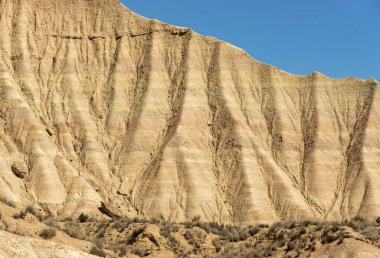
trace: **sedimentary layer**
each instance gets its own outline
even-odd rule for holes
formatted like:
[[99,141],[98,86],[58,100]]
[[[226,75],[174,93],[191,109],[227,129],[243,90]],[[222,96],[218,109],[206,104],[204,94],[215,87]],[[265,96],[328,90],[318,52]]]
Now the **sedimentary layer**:
[[332,79],[318,73],[305,76],[292,75],[254,59],[241,49],[216,39],[199,35],[190,29],[172,26],[142,17],[130,11],[117,1],[93,0],[53,1],[43,0],[0,0],[0,195],[22,206],[35,202],[47,212],[63,217],[86,213],[96,216],[102,203],[114,213],[121,215],[138,215],[182,221],[198,216],[203,220],[233,223],[269,222],[284,219],[317,219],[342,220],[358,215],[370,218],[380,216],[380,136],[380,97],[379,84],[372,79],[366,81],[354,78]]

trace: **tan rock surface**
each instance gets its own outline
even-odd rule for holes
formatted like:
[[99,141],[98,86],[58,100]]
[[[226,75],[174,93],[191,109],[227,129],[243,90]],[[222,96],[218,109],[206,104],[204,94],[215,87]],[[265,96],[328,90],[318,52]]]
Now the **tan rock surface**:
[[0,0],[0,194],[22,206],[35,202],[64,218],[84,212],[95,215],[102,201],[115,213],[126,215],[162,216],[171,220],[182,221],[199,215],[202,220],[241,223],[287,219],[324,219],[341,220],[358,215],[372,218],[380,215],[379,156],[380,95],[378,82],[353,78],[331,79],[319,73],[303,77],[290,74],[255,60],[242,50],[215,39],[198,35],[190,29],[171,26],[136,15],[114,0],[71,1],[25,0]]

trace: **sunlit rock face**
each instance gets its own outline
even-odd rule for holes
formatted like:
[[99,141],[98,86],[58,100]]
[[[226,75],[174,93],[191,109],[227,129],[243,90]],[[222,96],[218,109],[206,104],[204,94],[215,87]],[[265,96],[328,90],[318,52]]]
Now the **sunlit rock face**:
[[115,0],[57,0],[0,0],[0,194],[21,206],[36,202],[44,209],[63,217],[82,213],[100,214],[98,207],[103,203],[116,214],[161,217],[175,221],[184,221],[199,215],[202,220],[235,223],[271,222],[281,219],[346,219],[358,215],[371,218],[380,215],[380,99],[379,84],[373,80],[365,81],[353,78],[331,79],[317,72],[307,76],[296,76],[255,60],[242,50],[219,40],[199,35],[190,29],[172,26],[134,14]]

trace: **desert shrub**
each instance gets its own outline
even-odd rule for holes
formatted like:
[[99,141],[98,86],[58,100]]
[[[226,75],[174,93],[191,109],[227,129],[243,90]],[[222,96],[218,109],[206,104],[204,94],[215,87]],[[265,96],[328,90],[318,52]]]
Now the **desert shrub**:
[[321,222],[320,224],[318,224],[315,230],[317,231],[321,231],[323,228],[324,230],[324,226]]
[[263,253],[263,257],[268,257],[272,256],[273,248],[270,246],[266,248]]
[[279,234],[275,234],[273,238],[275,239],[273,240],[279,241],[284,239],[285,237],[285,235],[283,231],[282,230]]
[[243,241],[256,234],[260,231],[260,228],[258,227],[249,226],[243,229],[233,226],[226,226],[222,225],[217,229],[216,229],[212,227],[211,230],[212,233],[219,235],[221,240],[225,240],[230,242],[234,242]]
[[367,229],[363,230],[362,234],[368,239],[372,241],[378,241],[380,238],[380,233],[378,229],[374,228],[365,228]]
[[146,250],[136,247],[132,249],[131,252],[131,253],[136,255],[140,257],[144,257],[148,255],[148,252]]
[[0,202],[1,202],[11,207],[15,208],[16,206],[13,202],[4,197],[0,196]]
[[168,238],[168,242],[169,244],[172,248],[176,248],[178,246],[178,242],[176,238],[174,236],[170,235]]
[[248,231],[247,231],[243,229],[244,230],[240,230],[239,233],[239,237],[240,239],[238,240],[243,241],[247,239],[251,236]]
[[111,228],[115,229],[120,233],[124,231],[131,223],[132,225],[132,222],[131,221],[127,221],[123,220],[124,221],[118,221],[114,222],[111,226]]
[[104,238],[99,238],[94,241],[94,245],[99,249],[103,249],[104,247]]
[[68,222],[65,223],[65,227],[63,231],[68,235],[73,238],[79,239],[83,240],[86,239],[86,236],[82,234],[81,230],[80,229],[76,223],[68,221]]
[[267,234],[268,236],[272,234],[279,228],[284,227],[284,223],[280,222],[276,222],[278,223],[274,223],[269,229]]
[[208,233],[212,232],[212,229],[209,223],[198,222],[194,225],[197,226],[204,230]]
[[90,251],[90,255],[91,254],[101,257],[105,257],[106,255],[103,249],[100,249],[95,246],[93,246]]
[[165,221],[160,224],[160,235],[166,238],[168,238],[169,237],[171,233],[178,232],[179,230],[179,229],[178,225],[173,224]]
[[23,236],[25,236],[25,234],[19,230],[17,229],[7,229],[7,232],[18,235]]
[[295,231],[297,232],[293,232],[290,236],[290,241],[294,241],[300,238],[301,234],[300,235],[301,231]]
[[229,227],[227,231],[227,235],[226,236],[228,241],[231,242],[236,242],[240,241],[240,232],[234,227]]
[[194,225],[195,227],[195,223],[190,221],[187,221],[182,224],[188,229],[192,228]]
[[192,222],[199,222],[200,221],[200,217],[198,214],[196,217],[195,215],[192,219]]
[[26,207],[25,212],[28,213],[32,214],[33,215],[37,218],[38,218],[39,221],[43,221],[44,220],[44,216],[37,211],[30,205]]
[[338,224],[334,224],[329,230],[332,232],[336,232],[340,230],[341,228],[342,227]]
[[146,219],[144,218],[138,218],[136,217],[132,219],[131,222],[134,223],[139,223],[146,224],[150,222]]
[[376,219],[376,223],[380,224],[380,217],[377,217]]
[[211,222],[210,221],[209,226],[211,233],[215,234],[216,235],[221,235],[225,228],[226,227],[222,224],[220,224],[215,222]]
[[213,246],[214,246],[217,253],[219,253],[221,249],[222,245],[222,241],[221,241],[220,237],[217,237],[213,239],[212,242]]
[[55,218],[48,216],[50,217],[45,218],[42,222],[47,226],[54,228],[58,230],[62,230],[58,223],[53,219]]
[[296,222],[292,221],[288,221],[284,223],[284,228],[292,229],[297,227],[298,226]]
[[131,234],[128,237],[126,241],[126,244],[129,245],[135,242],[137,237],[142,233],[143,233],[146,227],[147,226],[143,226],[139,227],[133,230]]
[[224,246],[223,251],[222,251],[218,253],[217,257],[224,258],[233,258],[237,257],[242,258],[254,258],[263,257],[263,252],[266,250],[261,250],[254,248],[250,245],[245,244],[239,245],[230,245],[232,244]]
[[351,219],[354,221],[363,223],[367,221],[366,220],[364,217],[360,216],[356,216]]
[[151,218],[149,221],[150,224],[155,224],[156,225],[160,224],[160,223],[162,219],[158,218]]
[[190,230],[186,230],[184,234],[185,239],[187,240],[189,244],[193,246],[197,249],[201,247],[201,244],[198,238],[201,236],[197,236],[194,232]]
[[96,237],[99,238],[103,238],[105,236],[106,230],[110,224],[110,222],[106,221],[108,222],[104,222],[100,223],[100,224],[97,228],[96,233]]
[[350,222],[349,220],[346,224],[346,226],[350,227],[355,230],[357,231],[362,230],[366,227],[365,223],[359,222],[352,220]]
[[40,237],[45,239],[49,239],[53,238],[56,234],[56,230],[52,228],[48,228],[50,229],[45,229],[41,231],[39,235]]
[[307,227],[312,225],[316,225],[318,223],[313,221],[307,220],[305,222],[304,220],[301,224],[303,225],[301,226]]
[[299,233],[298,231],[299,235],[303,235],[307,233],[307,231],[306,227],[302,227],[299,231]]
[[123,257],[126,256],[127,252],[127,250],[125,244],[121,243],[117,243],[117,244],[112,246],[111,249],[120,255],[119,256],[119,257]]
[[312,244],[314,243],[309,243],[305,250],[311,250],[314,245]]
[[185,239],[190,240],[195,238],[195,237],[192,231],[188,230],[186,230],[184,234]]
[[81,223],[87,222],[89,218],[89,216],[87,214],[83,213],[81,213],[78,218]]
[[333,242],[339,239],[339,236],[327,233],[322,239],[322,244],[328,244]]
[[20,212],[13,215],[13,218],[16,219],[25,219],[25,218],[27,214],[25,211],[20,211]]
[[[125,218],[117,218],[112,220],[111,222],[113,222],[111,226],[111,228],[115,229],[120,233],[122,232],[131,225],[135,223],[144,224],[151,224],[152,220],[149,220],[141,218],[132,218],[132,219],[124,217]],[[158,223],[156,220],[155,223]]]
[[286,251],[288,252],[294,250],[296,247],[294,243],[293,242],[289,242],[287,245]]

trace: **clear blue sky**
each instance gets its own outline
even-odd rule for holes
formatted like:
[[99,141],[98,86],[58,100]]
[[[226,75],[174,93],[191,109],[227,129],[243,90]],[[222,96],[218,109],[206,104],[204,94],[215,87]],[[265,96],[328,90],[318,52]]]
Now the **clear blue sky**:
[[350,76],[366,79],[373,76],[380,81],[380,0],[214,0],[121,0],[129,9],[146,17],[156,19],[170,24],[192,28],[198,33],[215,37],[224,40],[245,50],[256,59],[276,66],[289,72],[302,75],[317,71],[335,78]]

